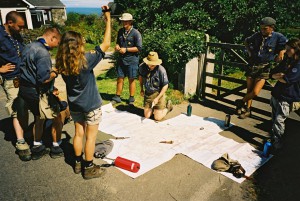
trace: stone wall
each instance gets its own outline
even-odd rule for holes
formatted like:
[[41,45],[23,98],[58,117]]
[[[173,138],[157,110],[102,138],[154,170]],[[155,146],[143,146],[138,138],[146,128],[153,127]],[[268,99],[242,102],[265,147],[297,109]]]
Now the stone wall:
[[53,9],[51,10],[52,12],[52,20],[53,22],[58,24],[61,25],[65,25],[65,21],[67,20],[66,17],[65,9]]

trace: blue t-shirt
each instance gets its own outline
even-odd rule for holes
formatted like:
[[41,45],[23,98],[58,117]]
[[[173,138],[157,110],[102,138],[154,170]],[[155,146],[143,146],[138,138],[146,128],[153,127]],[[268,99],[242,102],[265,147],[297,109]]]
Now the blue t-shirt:
[[96,84],[96,81],[93,70],[100,61],[104,57],[105,53],[101,50],[99,46],[96,46],[94,52],[93,50],[85,54],[87,61],[87,68],[82,70],[79,75],[66,75],[62,74],[62,77],[66,84],[68,100],[70,110],[74,112],[84,112],[86,113],[94,110],[98,108],[102,105],[102,100]]
[[276,32],[271,32],[273,33],[269,36],[265,37],[260,33],[262,32],[256,32],[245,40],[248,44],[251,53],[251,57],[249,61],[250,64],[254,64],[269,63],[270,61],[274,61],[275,56],[280,52],[280,51],[285,49],[285,45],[287,41],[287,38],[280,33]]
[[15,70],[11,72],[3,73],[1,73],[1,76],[7,79],[12,79],[10,78],[18,77],[20,73],[21,52],[23,51],[23,47],[24,47],[22,38],[19,34],[15,36],[9,36],[7,32],[6,33],[5,28],[4,26],[0,26],[0,66],[4,65],[8,63],[11,63],[15,65]]
[[126,47],[124,48],[137,47],[139,51],[139,52],[126,52],[125,54],[120,54],[120,64],[127,65],[138,65],[139,61],[139,53],[142,50],[142,37],[139,31],[133,28],[128,31],[128,33],[126,33],[124,28],[121,28],[118,32],[117,40],[117,44],[122,48]]
[[169,83],[168,78],[166,71],[164,67],[160,65],[157,65],[151,72],[148,66],[144,63],[140,65],[139,70],[139,74],[143,79],[143,85],[145,89],[145,93],[148,94],[152,94],[156,92],[160,92],[163,87]]
[[277,81],[271,93],[273,97],[274,97],[280,101],[285,101],[289,103],[295,102],[299,102],[300,100],[300,60],[294,61],[289,61],[286,57],[278,66],[271,71],[270,75],[281,72],[285,74],[283,78],[286,82],[287,83],[284,83]]

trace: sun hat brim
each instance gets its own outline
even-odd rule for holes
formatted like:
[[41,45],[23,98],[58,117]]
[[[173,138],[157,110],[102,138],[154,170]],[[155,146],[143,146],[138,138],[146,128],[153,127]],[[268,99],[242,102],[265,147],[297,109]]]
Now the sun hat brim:
[[146,64],[153,65],[159,65],[163,62],[162,61],[161,59],[154,60],[156,61],[151,61],[146,58],[148,57],[144,58],[143,60]]

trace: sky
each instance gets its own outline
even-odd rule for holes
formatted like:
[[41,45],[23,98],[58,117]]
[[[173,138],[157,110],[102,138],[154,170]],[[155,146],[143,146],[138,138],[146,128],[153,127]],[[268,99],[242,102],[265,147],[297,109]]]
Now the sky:
[[110,2],[113,2],[113,0],[59,0],[67,7],[100,7],[104,5],[106,5]]

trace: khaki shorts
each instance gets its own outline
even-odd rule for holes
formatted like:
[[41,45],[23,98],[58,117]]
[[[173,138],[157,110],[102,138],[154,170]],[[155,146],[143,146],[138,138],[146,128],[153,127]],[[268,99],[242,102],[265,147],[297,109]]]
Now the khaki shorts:
[[70,111],[71,115],[72,118],[74,122],[85,122],[89,125],[96,125],[100,123],[102,119],[102,114],[101,107],[90,112],[85,113],[83,112],[78,112]]
[[3,84],[3,88],[5,92],[7,97],[7,101],[5,106],[8,113],[11,117],[17,117],[16,109],[13,109],[13,105],[14,101],[17,97],[18,96],[19,88],[15,88],[13,81],[14,80],[5,80]]
[[[148,95],[145,94],[144,99],[144,107],[147,108],[151,108],[153,100],[159,95],[159,92],[155,92],[155,93]],[[166,102],[165,93],[159,100],[157,104],[152,108],[155,109],[161,110],[166,108]]]

